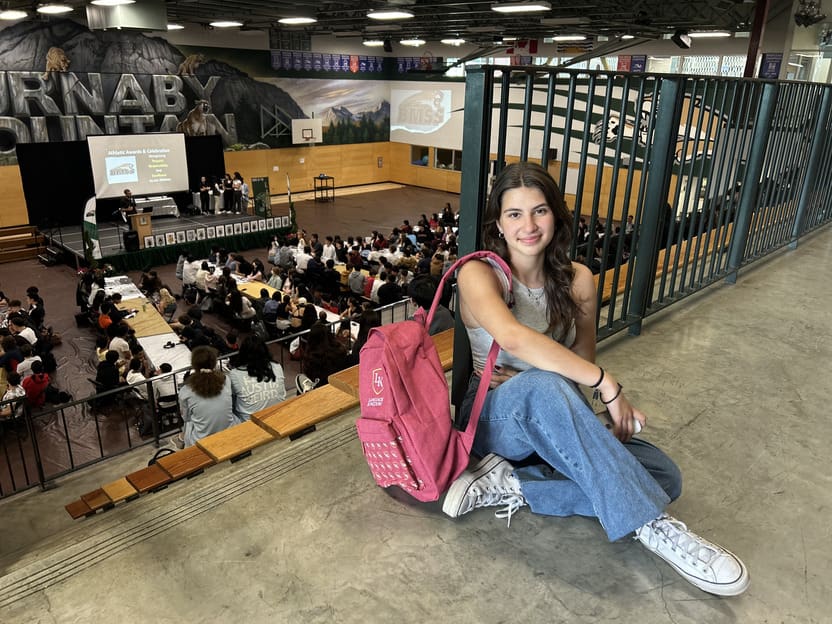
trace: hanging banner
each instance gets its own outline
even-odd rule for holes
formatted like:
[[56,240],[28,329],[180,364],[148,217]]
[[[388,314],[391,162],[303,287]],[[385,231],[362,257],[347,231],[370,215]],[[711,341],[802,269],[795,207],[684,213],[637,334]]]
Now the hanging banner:
[[254,209],[257,216],[267,218],[272,216],[271,209],[269,182],[268,177],[253,177],[251,181],[254,200]]
[[87,201],[84,209],[83,218],[83,228],[82,233],[85,257],[88,262],[94,259],[101,259],[102,255],[100,247],[99,237],[96,216],[96,197],[92,196]]

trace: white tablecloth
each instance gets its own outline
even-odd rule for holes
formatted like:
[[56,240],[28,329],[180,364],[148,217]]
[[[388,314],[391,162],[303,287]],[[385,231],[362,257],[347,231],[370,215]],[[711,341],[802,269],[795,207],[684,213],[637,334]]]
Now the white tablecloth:
[[140,298],[144,296],[136,285],[132,282],[128,276],[124,275],[107,277],[106,276],[104,289],[107,295],[111,296],[116,293],[121,293],[122,300],[126,300]]

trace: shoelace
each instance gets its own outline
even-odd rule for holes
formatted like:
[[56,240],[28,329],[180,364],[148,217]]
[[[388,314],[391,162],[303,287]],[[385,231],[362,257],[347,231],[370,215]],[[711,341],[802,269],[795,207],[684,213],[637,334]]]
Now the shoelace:
[[653,536],[663,535],[671,544],[674,551],[680,551],[683,558],[692,557],[698,563],[708,565],[717,553],[715,548],[705,540],[694,534],[689,532],[687,526],[682,522],[665,515],[652,522]]
[[495,512],[495,517],[500,519],[507,518],[507,528],[510,528],[511,516],[526,504],[525,500],[522,496],[514,495],[506,495],[498,502],[507,506],[503,509]]
[[500,519],[507,518],[507,525],[510,529],[511,516],[518,510],[526,504],[524,498],[520,495],[507,491],[502,488],[492,487],[486,488],[478,488],[472,491],[476,496],[475,507],[487,507],[505,505],[505,508],[495,512],[495,517]]

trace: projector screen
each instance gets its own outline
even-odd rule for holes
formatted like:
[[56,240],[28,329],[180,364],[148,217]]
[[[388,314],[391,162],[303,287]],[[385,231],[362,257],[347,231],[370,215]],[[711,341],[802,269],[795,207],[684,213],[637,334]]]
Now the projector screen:
[[189,190],[184,133],[154,134],[100,135],[87,137],[95,194],[98,199],[121,197],[125,189],[130,189],[135,196],[161,195]]

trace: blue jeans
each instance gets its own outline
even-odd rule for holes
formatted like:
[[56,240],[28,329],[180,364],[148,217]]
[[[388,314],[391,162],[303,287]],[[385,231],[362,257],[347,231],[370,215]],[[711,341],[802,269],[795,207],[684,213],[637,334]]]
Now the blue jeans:
[[[575,385],[557,374],[536,369],[529,369],[513,377],[488,393],[478,425],[473,450],[478,456],[493,453],[515,462],[537,455],[543,461],[539,464],[516,468],[514,474],[519,479],[523,496],[534,513],[557,516],[579,515],[598,518],[610,541],[619,539],[660,515],[669,502],[681,494],[681,475],[678,468],[662,451],[644,441],[633,439],[624,445],[601,424]],[[480,378],[473,376],[462,406],[463,418],[466,422]]]

